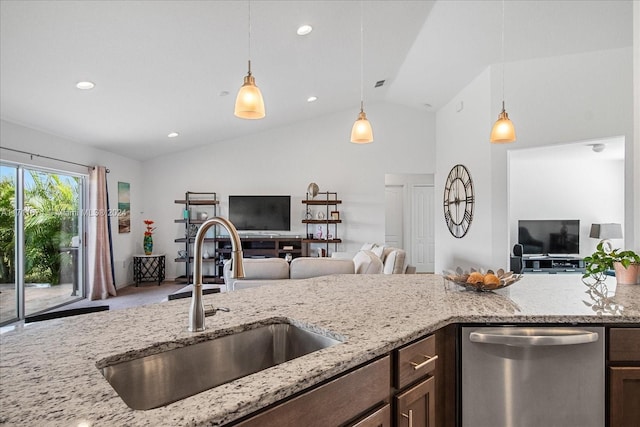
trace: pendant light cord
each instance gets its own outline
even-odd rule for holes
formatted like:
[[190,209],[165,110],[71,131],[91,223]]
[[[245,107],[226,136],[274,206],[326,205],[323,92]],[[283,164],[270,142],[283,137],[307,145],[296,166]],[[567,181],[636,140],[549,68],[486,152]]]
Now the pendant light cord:
[[360,62],[360,72],[361,106],[361,111],[363,111],[363,101],[364,97],[363,80],[363,71],[364,53],[363,55],[364,49],[364,42],[363,19],[363,1],[361,0],[360,3]]
[[502,109],[504,112],[505,84],[505,27],[505,0],[502,0],[502,21],[501,40],[501,44],[502,66]]
[[252,1],[248,0],[248,70],[249,76],[251,73],[251,2]]

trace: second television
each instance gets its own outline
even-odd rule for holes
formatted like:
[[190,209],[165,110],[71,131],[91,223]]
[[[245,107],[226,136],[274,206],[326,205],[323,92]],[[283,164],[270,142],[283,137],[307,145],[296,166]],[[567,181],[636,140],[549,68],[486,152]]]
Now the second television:
[[238,230],[249,231],[290,231],[291,227],[290,221],[291,203],[289,195],[229,195],[229,219]]
[[580,226],[580,220],[518,220],[518,243],[522,245],[524,255],[560,255],[579,254],[580,250],[580,240],[579,236]]

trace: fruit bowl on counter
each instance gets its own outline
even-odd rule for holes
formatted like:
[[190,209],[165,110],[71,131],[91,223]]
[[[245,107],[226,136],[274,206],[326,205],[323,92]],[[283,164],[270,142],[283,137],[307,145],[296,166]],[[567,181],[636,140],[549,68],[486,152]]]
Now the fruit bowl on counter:
[[510,271],[506,272],[502,269],[494,270],[486,270],[470,268],[470,271],[463,271],[459,266],[454,272],[450,271],[444,271],[443,275],[445,279],[469,290],[473,290],[479,292],[486,292],[507,287],[515,283],[521,279],[522,275],[514,273]]

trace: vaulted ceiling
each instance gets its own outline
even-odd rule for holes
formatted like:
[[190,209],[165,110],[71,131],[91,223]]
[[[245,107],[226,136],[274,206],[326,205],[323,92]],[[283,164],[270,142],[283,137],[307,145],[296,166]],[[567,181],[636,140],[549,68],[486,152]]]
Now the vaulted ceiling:
[[[489,0],[465,1],[251,1],[251,41],[249,49],[248,1],[25,1],[1,0],[0,5],[0,115],[2,119],[140,160],[196,146],[218,142],[338,111],[356,118],[360,99],[360,24],[362,15],[364,34],[363,68],[365,103],[391,102],[435,112],[485,68],[500,61],[502,2]],[[511,61],[632,46],[632,0],[585,1],[571,0],[543,1],[505,0],[505,59]],[[250,49],[253,75],[265,98],[267,117],[262,120],[244,121],[233,116],[234,98],[246,72]],[[97,86],[88,92],[75,89],[76,82],[90,79]],[[300,24],[311,24],[314,30],[307,36],[295,35]],[[166,138],[172,130],[181,133],[177,138]],[[311,95],[319,97],[313,104],[306,101]],[[383,87],[373,88],[379,80],[385,80]]]

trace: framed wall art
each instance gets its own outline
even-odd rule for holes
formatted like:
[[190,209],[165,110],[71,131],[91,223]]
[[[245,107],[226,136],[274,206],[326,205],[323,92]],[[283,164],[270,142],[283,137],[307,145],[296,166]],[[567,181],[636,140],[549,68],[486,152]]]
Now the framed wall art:
[[131,210],[130,201],[130,183],[124,182],[118,182],[118,233],[130,233],[130,214]]

